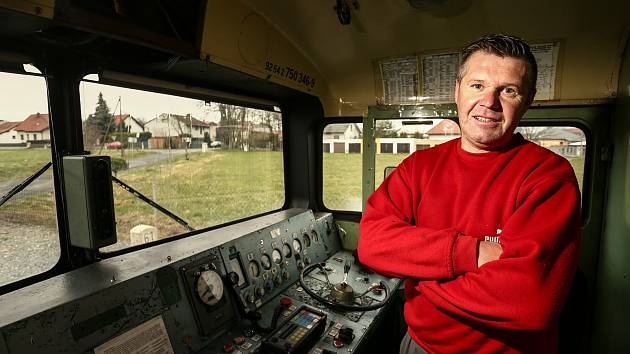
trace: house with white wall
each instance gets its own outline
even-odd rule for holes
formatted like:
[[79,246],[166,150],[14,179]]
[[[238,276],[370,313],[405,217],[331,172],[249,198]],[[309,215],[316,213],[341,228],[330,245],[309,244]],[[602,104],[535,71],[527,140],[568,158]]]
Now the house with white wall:
[[362,135],[362,130],[358,124],[354,123],[347,124],[330,124],[326,126],[323,132],[323,139],[326,140],[349,139],[361,139]]
[[20,122],[0,121],[0,144],[17,144],[21,142],[17,138],[17,133],[14,128],[20,124]]
[[350,123],[348,124],[332,124],[328,125],[324,128],[322,146],[323,152],[328,153],[362,153],[362,129],[357,123]]
[[17,142],[21,143],[43,141],[50,141],[49,116],[46,112],[46,114],[37,113],[30,115],[23,121],[18,124],[15,128]]
[[121,115],[114,115],[113,118],[114,127],[114,131],[121,131],[120,127],[124,124],[124,131],[128,133],[139,133],[144,132],[144,125],[138,120],[129,114],[123,114]]
[[179,115],[167,113],[163,113],[156,117],[146,122],[144,126],[145,130],[151,133],[153,137],[176,137],[184,135],[190,136],[194,139],[200,138],[204,138],[205,133],[211,134],[210,124],[199,120],[193,117],[189,114],[185,115]]

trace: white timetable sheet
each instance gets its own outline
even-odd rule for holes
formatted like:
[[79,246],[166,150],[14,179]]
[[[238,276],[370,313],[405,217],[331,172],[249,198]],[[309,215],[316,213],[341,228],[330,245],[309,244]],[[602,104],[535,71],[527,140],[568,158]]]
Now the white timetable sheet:
[[555,85],[559,46],[559,42],[554,42],[552,43],[536,44],[530,45],[538,67],[538,71],[535,100],[551,100],[555,98]]
[[421,60],[422,64],[423,84],[423,96],[427,99],[434,101],[454,101],[454,91],[459,65],[459,53],[444,53],[446,54],[423,55]]
[[384,59],[380,61],[380,65],[383,84],[383,104],[395,104],[416,103],[418,94],[418,62],[416,56],[407,56],[396,58]]

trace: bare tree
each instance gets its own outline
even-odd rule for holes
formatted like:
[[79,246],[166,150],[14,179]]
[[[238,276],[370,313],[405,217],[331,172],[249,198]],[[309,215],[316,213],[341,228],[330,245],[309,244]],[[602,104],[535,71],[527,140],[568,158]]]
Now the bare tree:
[[219,123],[217,127],[216,139],[220,141],[229,148],[244,148],[245,145],[252,145],[254,138],[260,140],[262,136],[260,131],[255,133],[251,130],[258,124],[268,129],[268,133],[262,134],[268,136],[269,144],[269,149],[275,150],[279,148],[282,125],[282,117],[280,113],[260,110],[220,103],[212,103],[199,100],[198,107],[203,109],[206,113],[213,112],[219,112]]

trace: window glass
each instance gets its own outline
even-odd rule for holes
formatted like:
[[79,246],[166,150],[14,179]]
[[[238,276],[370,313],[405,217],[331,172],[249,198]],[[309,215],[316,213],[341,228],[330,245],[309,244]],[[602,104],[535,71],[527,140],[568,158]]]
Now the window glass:
[[[338,210],[361,211],[362,205],[362,147],[363,141],[362,124],[352,123],[337,123],[328,125],[324,128],[322,145],[323,153],[323,201],[325,206],[331,209]],[[386,175],[392,171],[402,160],[417,150],[425,149],[449,140],[459,137],[459,127],[454,121],[447,119],[425,119],[412,121],[396,120],[376,120],[375,125],[375,144],[376,148],[375,167],[375,184],[377,188]]]
[[323,157],[323,202],[326,207],[337,210],[349,210],[360,211],[362,203],[362,137],[363,124],[359,123],[337,123],[328,125],[324,128],[322,145]]
[[[326,126],[323,133],[323,203],[330,209],[340,210],[361,211],[362,159],[356,152],[362,152],[362,124],[331,124]],[[457,123],[449,119],[425,119],[408,121],[397,119],[395,120],[375,120],[375,187],[378,188],[386,176],[394,170],[399,163],[415,151],[426,149],[461,136],[461,132]],[[586,147],[585,133],[579,128],[567,126],[527,126],[517,128],[516,132],[520,132],[526,139],[551,150],[568,159],[574,169],[581,190],[583,183],[584,159]]]
[[586,146],[586,137],[584,133],[580,128],[568,126],[524,126],[516,128],[516,132],[520,132],[524,138],[548,149],[566,158],[571,164],[573,168],[580,187],[580,191],[582,191],[584,173],[584,169]]
[[431,119],[411,120],[407,121],[406,120],[377,120],[375,123],[375,136],[377,149],[375,159],[375,183],[376,189],[381,184],[385,176],[389,174],[403,160],[417,150],[422,150],[445,142],[460,136],[460,130],[458,125],[455,121],[448,119]]
[[[56,210],[51,162],[51,144],[46,83],[44,77],[4,73],[0,73],[0,204],[0,254],[2,258],[0,265],[0,286],[49,270],[58,262],[60,255],[59,237],[56,220]],[[14,194],[12,192],[39,171],[43,171],[41,175],[28,183],[24,189]]]
[[280,113],[180,97],[87,82],[81,82],[81,95],[84,145],[93,155],[111,155],[113,175],[178,218],[173,218],[130,193],[117,182],[113,182],[116,223],[118,243],[100,250],[107,252],[153,241],[195,230],[210,227],[281,208],[285,200],[282,143],[282,121]]

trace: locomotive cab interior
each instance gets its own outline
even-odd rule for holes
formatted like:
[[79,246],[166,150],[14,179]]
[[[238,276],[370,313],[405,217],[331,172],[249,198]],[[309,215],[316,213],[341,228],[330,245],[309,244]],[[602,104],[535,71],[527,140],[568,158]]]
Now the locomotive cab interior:
[[[405,156],[459,136],[453,93],[462,47],[483,34],[503,32],[521,37],[531,44],[539,64],[538,94],[518,128],[523,136],[566,157],[577,172],[582,200],[582,239],[578,271],[560,319],[560,353],[618,353],[630,351],[630,340],[624,330],[630,323],[629,244],[630,218],[630,4],[621,0],[595,4],[585,1],[533,1],[506,6],[501,1],[401,0],[252,1],[248,0],[102,0],[86,2],[71,0],[0,1],[0,85],[5,106],[26,106],[22,115],[0,117],[0,214],[0,246],[7,265],[0,268],[0,353],[75,353],[151,352],[198,353],[396,353],[404,332],[402,280],[378,274],[361,264],[356,253],[361,215],[368,197]],[[45,230],[51,230],[53,241],[33,243]],[[40,107],[30,95],[36,91],[44,98]],[[147,113],[135,106],[146,99]],[[48,190],[36,192],[44,179]],[[32,265],[49,256],[44,266]]]

